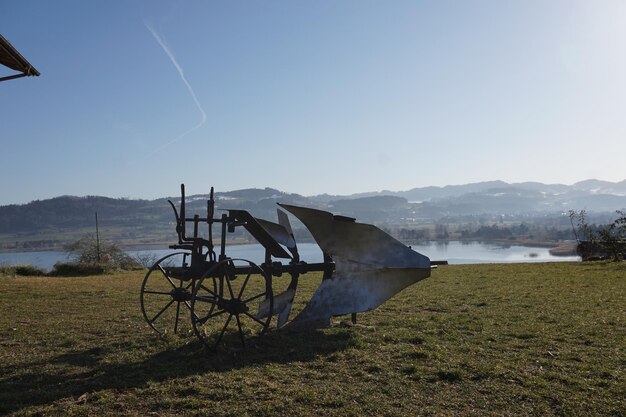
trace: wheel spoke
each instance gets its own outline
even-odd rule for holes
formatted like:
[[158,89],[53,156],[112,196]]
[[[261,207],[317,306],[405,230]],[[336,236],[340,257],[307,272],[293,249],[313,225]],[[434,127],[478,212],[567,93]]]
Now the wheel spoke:
[[249,313],[247,312],[242,313],[244,314],[255,321],[260,324],[261,324],[265,329],[266,323],[258,319]]
[[201,319],[199,318],[198,317],[197,322],[201,324],[205,324],[209,319],[220,315],[226,312],[226,310],[220,310],[220,311],[208,314],[207,316]]
[[244,335],[243,332],[240,319],[238,314],[236,315],[235,315],[239,333],[241,342],[242,343],[242,347],[245,347]]
[[172,295],[171,292],[158,291],[150,290],[144,290],[145,295],[146,294],[150,294],[165,295],[170,296]]
[[263,292],[244,301],[242,302],[245,304],[262,297],[267,295],[265,294],[267,293]]
[[[231,260],[227,262],[226,267],[226,277],[233,281],[236,276],[235,271],[235,266],[232,260]],[[231,277],[232,275],[232,279]]]
[[193,315],[193,316],[197,321],[198,317],[197,314],[193,310],[190,303],[188,301],[184,301],[184,303],[188,309]]
[[216,304],[217,303],[217,299],[216,298],[201,296],[196,296],[195,300],[203,302]]
[[227,276],[225,279],[227,284],[231,299],[235,299],[234,294],[230,281],[230,278]]
[[165,311],[174,303],[174,302],[173,298],[163,309],[159,311],[153,319],[149,321],[150,324],[154,323],[155,320]]
[[200,288],[204,289],[206,291],[216,297],[218,297],[216,293],[211,290],[205,287],[204,285],[200,284]]
[[[163,275],[172,286],[175,290],[176,286],[167,273],[162,267],[160,264],[158,266]],[[182,284],[182,281],[181,282]]]
[[251,273],[249,273],[246,277],[244,281],[237,297],[237,299],[240,299],[243,294],[245,287],[246,287],[249,280],[251,276]]
[[232,317],[232,315],[231,313],[226,321],[225,325],[223,327],[217,340],[215,344],[215,347],[217,347],[223,336],[230,321]]
[[[189,308],[189,311],[193,312],[193,310],[191,308],[191,304],[189,304],[189,301],[183,301],[187,307],[188,310]],[[195,312],[192,314],[197,317]]]
[[[176,335],[178,325],[180,310],[180,302],[177,303],[175,322],[174,325],[174,332]],[[181,282],[182,284],[182,281]]]

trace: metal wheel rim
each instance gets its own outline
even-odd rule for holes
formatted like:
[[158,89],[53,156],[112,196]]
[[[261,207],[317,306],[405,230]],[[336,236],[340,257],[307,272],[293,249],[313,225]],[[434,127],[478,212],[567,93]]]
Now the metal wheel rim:
[[[195,286],[191,302],[191,311],[193,328],[197,336],[206,347],[211,350],[217,349],[223,341],[229,326],[234,327],[239,336],[239,342],[242,347],[246,346],[245,339],[252,336],[245,334],[243,322],[253,323],[260,328],[256,335],[262,335],[267,331],[271,322],[273,310],[273,295],[271,285],[271,279],[260,266],[249,260],[237,258],[227,258],[217,263],[200,278]],[[266,318],[257,319],[250,311],[238,312],[231,312],[220,303],[228,304],[236,299],[246,305],[262,297],[269,302],[269,313]],[[251,271],[245,275],[241,288],[238,290],[234,290],[228,277],[220,271],[218,272],[221,276],[217,278],[213,276],[219,268],[224,268],[227,263],[244,262],[251,266]],[[251,277],[259,274],[264,282],[265,289],[261,292],[256,292],[252,297],[245,293],[246,289]],[[218,331],[210,334],[205,333],[204,325],[214,319],[219,320]],[[213,288],[218,290],[207,298],[198,293],[207,291],[206,280],[211,280]],[[198,307],[202,304],[213,304],[208,313],[200,312]],[[223,286],[219,286],[219,279],[227,284]]]
[[[193,293],[194,282],[193,278],[187,281],[170,276],[166,272],[162,265],[163,262],[169,258],[185,254],[185,252],[176,252],[167,255],[156,261],[148,271],[141,285],[140,300],[141,309],[143,317],[151,328],[160,335],[164,335],[171,331],[174,334],[178,333],[180,324],[188,320],[188,316],[184,313],[191,310],[191,306],[189,301],[177,301],[171,293],[172,290],[177,291],[183,291],[176,288],[183,288],[185,292]],[[168,281],[171,287],[170,292],[145,289],[151,277],[156,281],[158,279],[154,274],[161,274],[163,281]],[[157,314],[149,313],[146,304],[151,303],[158,304],[157,298],[162,298],[162,308],[157,308]],[[172,308],[176,309],[175,319],[166,323],[163,314]],[[155,296],[151,302],[147,300],[147,293]],[[161,323],[157,322],[160,318],[164,318]],[[184,304],[184,308],[181,308],[181,304]]]

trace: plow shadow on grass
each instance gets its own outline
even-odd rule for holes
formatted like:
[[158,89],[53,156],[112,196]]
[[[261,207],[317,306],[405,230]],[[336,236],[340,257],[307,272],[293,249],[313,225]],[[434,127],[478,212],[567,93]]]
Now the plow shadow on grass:
[[[301,333],[271,332],[250,342],[245,349],[233,350],[208,351],[200,342],[194,341],[175,348],[165,346],[163,350],[146,358],[142,352],[146,347],[136,343],[126,342],[62,354],[45,361],[25,364],[19,367],[30,371],[22,373],[13,366],[0,368],[0,414],[8,413],[29,407],[47,404],[73,397],[78,403],[98,391],[110,389],[119,390],[147,386],[149,382],[159,382],[196,375],[226,372],[253,366],[308,361],[343,350],[352,345],[352,336],[348,329],[330,332],[314,331]],[[125,358],[136,356],[139,360],[115,361],[118,356]]]

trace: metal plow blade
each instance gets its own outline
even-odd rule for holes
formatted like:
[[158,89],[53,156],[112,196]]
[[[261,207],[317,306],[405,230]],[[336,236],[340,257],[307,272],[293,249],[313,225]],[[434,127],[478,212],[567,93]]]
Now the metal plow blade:
[[[297,247],[289,221],[286,214],[282,210],[277,209],[279,224],[256,218],[253,219],[277,242],[286,247],[291,252],[293,260],[298,261],[299,257]],[[279,328],[283,326],[288,320],[294,300],[297,283],[297,276],[292,276],[292,281],[288,289],[273,297],[273,315],[278,315],[277,326]],[[260,304],[259,310],[255,317],[260,320],[269,314],[270,305],[268,299]]]
[[[291,253],[294,258],[297,254],[297,246],[289,225],[289,229],[282,223],[278,224],[261,219],[255,218],[256,222],[258,222],[262,227],[268,233],[279,243],[287,248]],[[280,217],[281,212],[279,210],[279,220],[283,220]]]
[[328,326],[332,316],[367,311],[377,307],[406,287],[430,276],[431,267],[429,258],[414,251],[373,225],[357,223],[352,219],[320,210],[280,204],[283,208],[297,217],[308,228],[325,255],[330,256],[335,263],[335,270],[331,277],[324,279],[310,301],[295,319],[288,326],[299,328],[311,328]]

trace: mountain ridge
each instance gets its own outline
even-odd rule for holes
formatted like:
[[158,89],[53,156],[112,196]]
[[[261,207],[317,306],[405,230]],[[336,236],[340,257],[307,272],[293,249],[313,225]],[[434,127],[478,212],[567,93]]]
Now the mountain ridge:
[[[388,190],[359,192],[351,194],[328,194],[328,193],[309,195],[285,192],[272,187],[239,189],[227,191],[216,191],[215,195],[225,199],[229,197],[250,199],[269,198],[275,198],[283,196],[296,196],[317,201],[328,201],[379,196],[400,196],[412,201],[410,197],[416,195],[424,196],[428,200],[435,198],[457,196],[474,192],[479,192],[493,189],[510,187],[554,193],[576,190],[620,196],[626,196],[626,180],[615,182],[593,179],[587,179],[568,185],[557,183],[548,184],[534,181],[508,183],[502,180],[498,180],[440,186],[433,186],[415,187],[408,190],[394,191]],[[172,199],[179,199],[179,197],[158,197],[154,199],[119,197],[113,197],[94,195],[78,196],[66,194],[45,199],[36,199],[27,203],[0,205],[0,208],[16,206],[20,207],[35,203],[63,198],[71,200],[79,200],[94,198],[108,199],[118,201],[138,201],[151,202]],[[199,194],[187,195],[188,199],[208,198],[208,194]]]
[[587,191],[600,190],[604,193],[617,195],[626,196],[626,180],[616,182],[612,182],[594,179],[588,179],[569,185],[556,183],[552,184],[548,184],[530,181],[526,182],[508,183],[500,180],[488,181],[456,185],[434,186],[417,187],[403,191],[396,191],[384,190],[380,191],[356,193],[345,196],[324,194],[310,196],[309,198],[325,201],[342,198],[355,198],[388,195],[401,196],[406,198],[410,201],[422,201],[445,197],[458,196],[471,192],[484,191],[492,188],[509,187],[514,187],[526,189],[531,189],[551,193],[565,192],[569,190],[578,190]]
[[[337,196],[325,194],[312,196],[284,192],[270,187],[214,192],[217,210],[235,209],[248,211],[256,217],[276,222],[277,202],[320,209],[355,218],[360,222],[376,224],[388,228],[411,228],[425,224],[502,221],[505,217],[509,221],[526,222],[533,221],[542,222],[551,217],[554,224],[570,227],[568,217],[563,223],[563,216],[570,210],[585,210],[598,213],[613,213],[617,210],[626,210],[626,180],[618,182],[587,180],[570,185],[523,182],[510,184],[503,181],[494,181],[438,187],[434,186],[415,188],[404,191],[384,191]],[[174,234],[174,216],[167,197],[152,200],[93,196],[60,196],[44,200],[36,200],[26,204],[0,206],[0,248],[19,248],[20,242],[29,241],[47,242],[40,245],[58,246],[82,233],[93,233],[96,211],[103,231],[114,240],[131,244],[151,244],[155,242],[171,241]],[[206,213],[207,194],[186,195],[187,216]],[[180,197],[170,198],[178,206]]]

